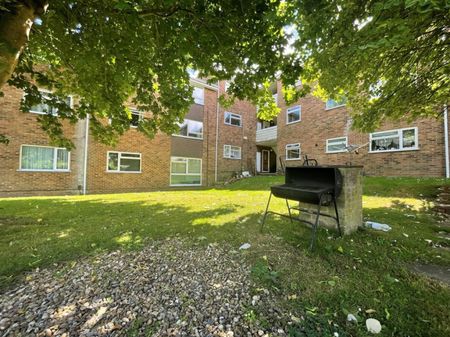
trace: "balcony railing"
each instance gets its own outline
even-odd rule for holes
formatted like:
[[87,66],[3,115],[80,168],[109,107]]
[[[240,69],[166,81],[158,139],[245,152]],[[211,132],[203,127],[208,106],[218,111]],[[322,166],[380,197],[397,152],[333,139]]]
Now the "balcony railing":
[[261,129],[256,131],[256,143],[262,145],[265,143],[270,143],[276,141],[277,137],[277,126],[272,126],[272,127]]

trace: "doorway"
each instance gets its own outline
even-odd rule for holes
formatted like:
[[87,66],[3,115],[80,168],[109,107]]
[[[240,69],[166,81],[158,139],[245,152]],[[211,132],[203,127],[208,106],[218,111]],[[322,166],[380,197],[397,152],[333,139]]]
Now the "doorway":
[[270,170],[270,151],[268,150],[262,150],[262,165],[261,172],[269,172]]

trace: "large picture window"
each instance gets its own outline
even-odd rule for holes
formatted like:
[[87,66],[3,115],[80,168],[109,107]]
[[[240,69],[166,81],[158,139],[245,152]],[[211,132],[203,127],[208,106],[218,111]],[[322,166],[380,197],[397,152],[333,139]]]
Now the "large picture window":
[[326,151],[327,153],[331,153],[346,152],[348,143],[347,137],[339,137],[341,138],[337,138],[327,139],[326,144]]
[[394,130],[385,131],[373,133],[370,134],[370,152],[388,152],[393,151],[418,150],[418,130],[415,126],[415,128],[409,128]]
[[[30,108],[30,113],[41,114],[48,114],[57,115],[58,111],[57,107],[53,107],[48,104],[44,103],[46,101],[50,99],[49,96],[50,92],[41,89],[39,91],[42,97],[44,102],[40,104],[34,105]],[[67,96],[65,99],[66,104],[70,107],[72,106],[72,100],[71,96]]]
[[224,117],[224,123],[228,125],[232,125],[241,127],[242,125],[242,117],[241,115],[229,112],[225,112]]
[[241,147],[229,145],[224,145],[224,158],[233,159],[241,159]]
[[201,185],[202,160],[195,158],[175,157],[171,157],[171,169],[170,182],[171,186],[197,186]]
[[301,120],[301,106],[293,106],[295,107],[291,107],[286,110],[286,123],[289,124],[297,122]]
[[136,173],[141,173],[141,153],[113,152],[107,152],[107,171],[110,172]]
[[186,118],[182,124],[180,124],[180,129],[178,134],[175,135],[177,135],[191,138],[195,138],[202,139],[203,137],[203,123],[201,122],[187,119]]
[[63,148],[28,145],[21,145],[21,153],[20,170],[27,171],[69,171],[70,164],[70,152]]
[[301,159],[301,151],[300,144],[298,143],[294,144],[287,144],[286,147],[286,160],[297,160]]

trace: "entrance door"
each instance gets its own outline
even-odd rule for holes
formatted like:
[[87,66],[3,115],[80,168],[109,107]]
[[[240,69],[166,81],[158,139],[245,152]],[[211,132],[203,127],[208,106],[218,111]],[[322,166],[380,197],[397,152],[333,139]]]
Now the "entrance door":
[[270,168],[270,151],[266,150],[262,150],[262,172],[269,172]]

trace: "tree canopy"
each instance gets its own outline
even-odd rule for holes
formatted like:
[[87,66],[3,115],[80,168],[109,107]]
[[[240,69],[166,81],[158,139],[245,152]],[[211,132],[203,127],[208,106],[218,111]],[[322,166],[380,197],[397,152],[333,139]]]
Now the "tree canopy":
[[301,53],[302,63],[305,67],[303,78],[318,83],[317,90],[319,94],[336,98],[345,95],[352,110],[356,127],[365,130],[370,130],[378,126],[383,119],[415,118],[423,116],[438,116],[450,96],[450,2],[446,0],[395,0],[373,1],[339,0],[332,1],[318,0],[301,0],[298,10],[296,50]]
[[[234,0],[171,0],[164,1],[144,0],[0,0],[0,88],[6,82],[24,90],[26,95],[22,105],[23,112],[44,100],[58,108],[58,116],[49,114],[38,117],[54,143],[70,147],[72,143],[63,136],[62,119],[74,122],[90,113],[92,133],[101,141],[112,142],[129,128],[131,113],[127,106],[130,96],[136,108],[151,112],[151,117],[140,121],[139,130],[152,137],[159,130],[172,133],[192,102],[192,91],[187,68],[199,69],[199,75],[213,82],[222,79],[231,79],[230,92],[236,99],[247,99],[258,105],[261,117],[270,118],[279,111],[271,97],[269,84],[277,79],[283,81],[285,98],[290,102],[314,89],[319,96],[337,99],[346,97],[357,127],[366,130],[374,129],[384,118],[412,118],[438,115],[450,95],[449,66],[450,3],[446,0],[301,0],[297,1],[263,0],[248,1]],[[81,98],[75,107],[68,106],[65,99],[68,94]],[[47,87],[52,93],[44,99],[37,87]],[[293,84],[301,77],[304,85],[297,90]],[[101,123],[104,118],[111,118],[111,124]]]
[[[250,1],[224,0],[208,1],[204,0],[164,1],[140,0],[71,0],[49,1],[36,1],[1,0],[0,13],[0,62],[6,60],[17,35],[23,36],[24,31],[17,31],[17,20],[33,20],[29,41],[26,45],[8,83],[24,90],[26,95],[21,108],[26,111],[44,99],[38,91],[38,87],[48,88],[53,92],[45,99],[58,109],[58,117],[48,113],[39,118],[42,125],[56,143],[70,147],[70,141],[64,138],[61,120],[66,119],[74,122],[90,113],[92,130],[98,139],[109,143],[129,128],[130,113],[126,101],[132,96],[132,102],[138,109],[151,112],[151,117],[140,122],[139,130],[152,137],[159,129],[170,134],[187,111],[193,100],[187,68],[200,70],[200,76],[213,81],[233,78],[230,90],[238,99],[250,99],[256,103],[258,91],[265,90],[259,84],[276,79],[274,74],[281,74],[286,83],[292,83],[298,78],[302,68],[295,56],[285,54],[290,36],[283,31],[292,17],[291,5],[279,0],[262,0]],[[77,96],[81,99],[73,109],[67,105],[65,98],[68,94]],[[102,118],[111,118],[111,124],[101,123]],[[20,46],[16,45],[13,51],[15,56]]]

